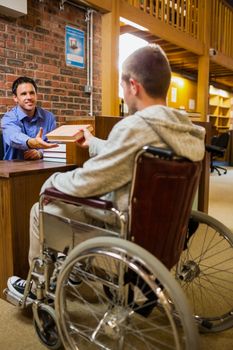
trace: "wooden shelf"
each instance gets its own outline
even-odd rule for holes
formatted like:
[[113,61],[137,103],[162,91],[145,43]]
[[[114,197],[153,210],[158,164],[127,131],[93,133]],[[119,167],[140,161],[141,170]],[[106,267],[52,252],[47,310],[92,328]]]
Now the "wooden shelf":
[[223,96],[217,93],[217,90],[213,92],[210,92],[209,99],[209,120],[214,127],[215,127],[218,132],[223,132],[229,129],[231,124],[231,117],[232,101],[232,97],[229,92],[228,94],[226,91],[226,96]]
[[193,122],[196,121],[197,121],[197,122],[201,120],[201,114],[196,112],[191,112],[187,111],[187,112],[189,116]]

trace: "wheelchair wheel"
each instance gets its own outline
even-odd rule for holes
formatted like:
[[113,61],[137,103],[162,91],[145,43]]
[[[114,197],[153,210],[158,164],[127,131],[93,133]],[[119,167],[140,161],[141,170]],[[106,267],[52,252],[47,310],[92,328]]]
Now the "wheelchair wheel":
[[[58,326],[65,348],[70,349],[104,349],[108,350],[147,349],[198,349],[198,342],[199,338],[194,320],[188,307],[181,289],[170,273],[154,256],[135,244],[118,238],[100,238],[90,239],[75,247],[66,260],[59,275],[56,293],[55,304]],[[77,288],[69,285],[69,276],[74,270],[74,266],[82,282]]]
[[57,327],[56,322],[55,309],[50,306],[46,304],[39,304],[33,311],[34,316],[33,321],[36,332],[41,342],[50,349],[56,350],[63,349],[64,349],[59,336]]
[[194,229],[185,245],[185,248],[174,271],[176,278],[180,283],[188,299],[192,305],[194,315],[200,327],[200,331],[207,332],[215,332],[227,329],[233,327],[233,234],[229,229],[217,220],[206,214],[201,212],[193,211],[191,217],[191,225]]

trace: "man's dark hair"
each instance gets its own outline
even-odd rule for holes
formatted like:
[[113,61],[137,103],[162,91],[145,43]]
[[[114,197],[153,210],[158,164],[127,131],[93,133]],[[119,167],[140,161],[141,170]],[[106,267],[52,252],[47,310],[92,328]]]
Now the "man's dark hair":
[[18,78],[13,82],[12,87],[12,93],[15,95],[17,95],[17,90],[18,86],[24,83],[29,83],[33,85],[35,89],[36,93],[37,91],[37,87],[36,83],[32,78],[24,76],[22,76]]

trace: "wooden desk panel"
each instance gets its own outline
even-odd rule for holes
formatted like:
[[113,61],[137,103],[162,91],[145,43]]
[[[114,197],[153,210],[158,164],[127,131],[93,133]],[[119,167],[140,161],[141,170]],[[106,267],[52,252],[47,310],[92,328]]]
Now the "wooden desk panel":
[[[83,149],[77,146],[76,143],[67,143],[66,146],[66,150],[67,156],[66,158],[68,163],[76,164],[78,166],[82,166],[85,161],[89,159],[89,154],[88,149]],[[78,124],[78,125],[83,124],[91,124],[93,128],[93,134],[95,134],[95,118],[93,117],[81,117],[73,118],[75,117],[71,118],[66,118],[66,124],[70,125],[75,124],[73,125]]]
[[107,139],[110,132],[115,124],[119,122],[122,118],[123,119],[122,117],[112,116],[96,116],[95,119],[95,135],[99,138],[103,139]]
[[40,160],[38,161],[0,161],[0,293],[2,297],[2,290],[6,287],[6,282],[9,276],[13,275],[17,275],[21,277],[26,277],[28,272],[29,227],[29,217],[31,208],[34,203],[38,201],[40,189],[45,180],[52,174],[57,171],[63,172],[74,168],[74,165],[63,164],[59,163],[45,162]]

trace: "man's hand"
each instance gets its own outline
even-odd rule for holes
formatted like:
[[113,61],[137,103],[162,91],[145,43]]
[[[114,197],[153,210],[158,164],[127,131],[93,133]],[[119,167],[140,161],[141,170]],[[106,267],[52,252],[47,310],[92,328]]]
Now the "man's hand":
[[24,152],[24,159],[27,160],[36,160],[41,159],[43,158],[43,154],[39,151],[35,149],[31,149]]
[[38,149],[38,148],[42,149],[46,149],[56,147],[58,147],[58,144],[54,143],[49,143],[43,140],[42,138],[43,132],[43,128],[40,128],[39,132],[38,133],[35,138],[32,138],[28,139],[27,144],[31,149]]
[[83,148],[88,148],[89,146],[90,139],[93,137],[92,133],[86,128],[83,129],[84,134],[82,139],[78,140],[76,143],[77,145]]

